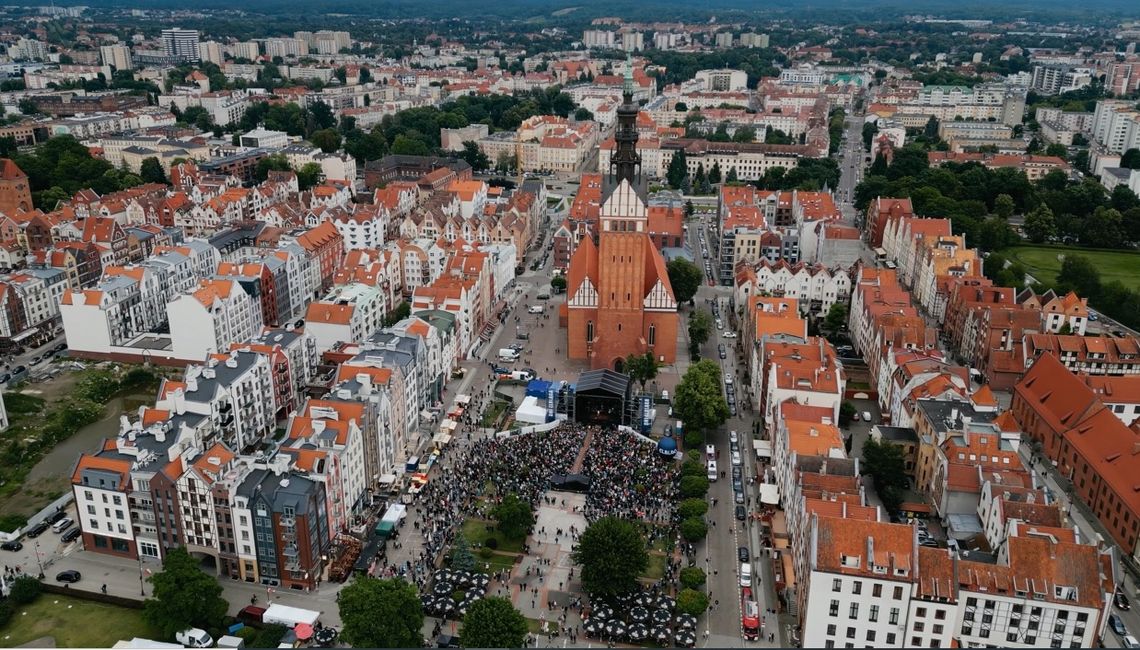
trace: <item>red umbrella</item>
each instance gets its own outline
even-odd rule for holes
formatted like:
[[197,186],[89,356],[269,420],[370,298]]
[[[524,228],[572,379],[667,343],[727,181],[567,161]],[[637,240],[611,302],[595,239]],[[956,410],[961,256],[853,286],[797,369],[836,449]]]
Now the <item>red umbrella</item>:
[[294,633],[298,640],[307,640],[311,638],[314,632],[313,628],[310,624],[300,623],[294,627]]

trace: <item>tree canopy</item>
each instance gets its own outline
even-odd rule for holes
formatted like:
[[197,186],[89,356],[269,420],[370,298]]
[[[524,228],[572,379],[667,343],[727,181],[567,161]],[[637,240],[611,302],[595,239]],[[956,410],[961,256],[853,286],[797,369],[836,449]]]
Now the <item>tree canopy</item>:
[[173,638],[176,633],[190,627],[215,627],[226,613],[229,605],[221,595],[223,590],[216,578],[203,572],[198,562],[182,547],[167,549],[162,570],[149,577],[148,581],[152,584],[152,597],[144,602],[143,615],[147,622],[160,631],[165,638]]
[[516,493],[511,493],[503,497],[502,501],[493,508],[492,515],[498,523],[498,527],[505,537],[512,539],[523,539],[534,525],[535,519],[531,504],[523,500]]
[[896,512],[902,502],[903,493],[907,485],[906,481],[905,458],[901,447],[885,441],[881,443],[869,438],[863,445],[863,456],[862,467],[863,473],[872,477],[876,491],[888,512]]
[[629,354],[625,360],[624,369],[626,374],[634,381],[639,382],[643,391],[646,383],[656,378],[660,364],[652,352],[647,352],[642,354],[633,353]]
[[423,641],[421,631],[424,619],[421,603],[414,585],[401,579],[378,579],[370,577],[358,577],[350,584],[340,591],[339,610],[342,626],[342,638],[355,647],[409,648],[421,646]]
[[579,538],[577,546],[571,558],[581,567],[582,586],[592,598],[606,599],[635,591],[638,587],[638,578],[647,568],[649,559],[645,541],[636,525],[628,520],[608,516],[597,520],[586,528]]
[[462,646],[469,648],[522,648],[528,632],[528,622],[509,600],[499,597],[486,597],[473,602],[464,616],[461,637]]
[[714,361],[705,359],[691,365],[677,386],[674,402],[674,411],[690,430],[706,431],[720,425],[727,419],[729,412],[721,387],[722,375],[720,366]]
[[667,263],[667,272],[674,295],[678,303],[687,303],[692,300],[704,279],[704,275],[700,267],[686,259],[677,257]]

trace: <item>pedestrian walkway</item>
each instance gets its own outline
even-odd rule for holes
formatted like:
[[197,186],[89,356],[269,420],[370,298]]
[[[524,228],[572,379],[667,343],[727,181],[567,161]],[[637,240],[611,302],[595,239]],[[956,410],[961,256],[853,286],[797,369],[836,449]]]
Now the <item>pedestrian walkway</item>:
[[589,430],[587,434],[580,450],[570,470],[570,473],[577,474],[581,473],[585,458],[590,447],[593,437],[593,430]]

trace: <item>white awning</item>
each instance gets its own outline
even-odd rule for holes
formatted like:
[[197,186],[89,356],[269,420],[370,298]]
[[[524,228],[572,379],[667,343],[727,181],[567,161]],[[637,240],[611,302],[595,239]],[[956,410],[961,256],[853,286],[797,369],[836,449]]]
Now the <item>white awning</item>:
[[762,504],[775,505],[779,503],[779,493],[777,484],[765,483],[760,483],[760,499]]
[[447,445],[452,439],[452,435],[445,433],[440,432],[433,439],[433,444],[438,447],[442,447]]
[[759,457],[765,457],[770,458],[772,455],[772,446],[770,441],[766,440],[754,440],[754,450],[758,458]]
[[455,399],[455,403],[463,406],[467,406],[470,402],[472,398],[468,395],[462,394],[458,394]]
[[396,475],[392,473],[382,475],[379,479],[379,485],[390,485],[394,483],[397,479]]

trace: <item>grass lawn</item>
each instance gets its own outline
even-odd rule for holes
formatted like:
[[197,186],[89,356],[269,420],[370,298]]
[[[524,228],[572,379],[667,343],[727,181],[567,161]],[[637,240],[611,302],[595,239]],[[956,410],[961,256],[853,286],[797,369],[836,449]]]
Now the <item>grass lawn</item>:
[[[463,533],[474,550],[486,545],[488,539],[495,538],[498,542],[497,550],[510,553],[522,553],[523,540],[507,540],[498,531],[493,528],[494,522],[476,519],[467,519],[462,526]],[[488,530],[489,525],[492,529]]]
[[514,566],[517,556],[494,553],[488,558],[484,558],[481,554],[476,554],[475,558],[476,562],[476,570],[482,572],[490,574],[505,569],[510,569]]
[[0,646],[14,647],[45,636],[54,637],[56,647],[111,647],[117,641],[135,637],[155,638],[156,633],[143,621],[142,611],[46,593],[31,605],[17,608],[11,622],[0,631]]
[[1132,289],[1140,289],[1140,275],[1136,272],[1140,267],[1140,254],[1132,252],[1097,250],[1072,247],[1032,246],[1018,246],[1002,252],[1008,259],[1022,263],[1031,275],[1044,284],[1049,285],[1053,284],[1061,268],[1062,262],[1058,255],[1079,254],[1089,259],[1100,272],[1101,280],[1104,284],[1117,280]]
[[480,426],[485,427],[489,427],[497,425],[502,414],[510,405],[509,403],[501,400],[495,400],[487,408],[483,415]]
[[646,570],[642,575],[643,578],[647,578],[651,580],[658,580],[662,578],[664,574],[666,566],[666,556],[651,552],[649,555],[649,562]]

